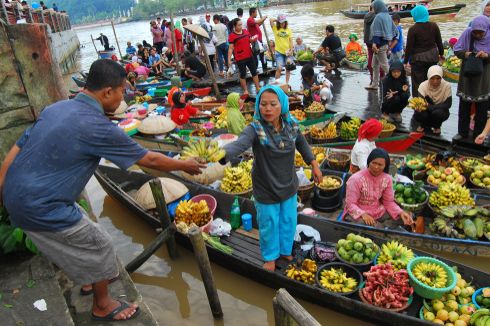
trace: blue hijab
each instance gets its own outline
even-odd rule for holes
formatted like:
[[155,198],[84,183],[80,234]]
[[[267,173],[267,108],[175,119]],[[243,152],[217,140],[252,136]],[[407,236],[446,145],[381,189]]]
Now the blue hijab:
[[269,139],[267,135],[264,130],[264,124],[268,124],[262,118],[260,112],[260,101],[262,94],[266,91],[273,91],[278,97],[281,107],[281,117],[284,125],[283,127],[291,130],[292,131],[287,133],[290,139],[295,140],[299,127],[293,119],[290,113],[289,108],[289,101],[288,97],[284,91],[279,87],[275,85],[268,85],[261,88],[256,98],[254,120],[251,125],[255,130],[259,139],[260,143],[265,146],[269,144]]
[[411,10],[411,14],[413,18],[416,23],[424,23],[429,22],[429,12],[427,8],[425,6],[421,5],[417,5],[416,7]]
[[371,39],[374,37],[379,37],[387,41],[391,41],[396,38],[398,34],[398,30],[393,22],[391,17],[385,4],[383,0],[377,0],[372,3],[373,9],[376,15],[374,20],[371,26]]

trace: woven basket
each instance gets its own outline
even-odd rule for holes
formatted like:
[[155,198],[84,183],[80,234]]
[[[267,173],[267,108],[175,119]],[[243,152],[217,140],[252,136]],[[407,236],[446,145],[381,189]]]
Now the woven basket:
[[251,188],[245,191],[241,192],[231,193],[226,193],[233,196],[238,196],[246,198],[250,198],[252,194],[253,190],[252,186]]
[[467,159],[474,159],[482,163],[483,164],[485,164],[485,161],[479,158],[471,157],[461,157],[459,160],[460,165],[463,171],[466,175],[470,175],[473,172],[474,168],[467,166],[463,164],[463,161]]
[[386,138],[391,137],[393,133],[396,129],[396,126],[391,127],[393,128],[382,130],[383,131],[379,134],[379,138]]
[[[348,263],[338,262],[333,262],[324,265],[318,268],[316,275],[316,283],[319,288],[324,291],[338,295],[347,296],[351,295],[357,292],[359,288],[363,282],[363,277],[361,272],[355,267]],[[345,292],[332,292],[322,286],[320,282],[321,272],[326,269],[330,269],[331,268],[341,268],[346,273],[348,277],[352,277],[356,280],[358,285],[353,291],[344,293]]]
[[[444,294],[448,292],[456,286],[457,280],[456,275],[453,269],[443,262],[433,258],[429,257],[416,257],[409,262],[407,268],[410,280],[410,283],[414,289],[414,292],[424,298],[431,299],[437,299],[441,298]],[[413,275],[412,270],[417,264],[422,262],[433,263],[441,266],[445,270],[447,274],[447,278],[446,287],[442,288],[437,288],[431,287],[421,282]]]
[[[438,185],[432,184],[434,183],[429,182],[428,177],[426,181],[429,185],[430,185],[436,188],[438,188]],[[462,186],[464,186],[465,185],[467,180],[466,179],[463,175],[463,183],[457,183]],[[447,183],[444,181],[442,182],[440,183]],[[452,182],[455,183],[457,182]]]
[[309,111],[305,110],[306,115],[307,119],[314,119],[321,118],[325,113],[325,109],[321,110],[323,111]]
[[471,178],[469,178],[470,184],[476,188],[481,189],[486,189],[486,190],[490,189],[490,187],[483,187],[475,184]]
[[300,198],[303,203],[309,200],[313,191],[315,184],[312,182],[308,184],[303,186],[299,186],[298,189],[297,194]]
[[326,156],[326,160],[330,168],[334,170],[341,171],[345,171],[348,169],[350,162],[350,155],[346,153],[332,152],[334,153],[330,153]]

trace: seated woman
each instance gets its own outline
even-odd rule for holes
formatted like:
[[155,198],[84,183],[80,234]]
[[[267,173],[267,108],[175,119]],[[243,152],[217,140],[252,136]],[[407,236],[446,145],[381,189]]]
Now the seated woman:
[[173,102],[171,112],[171,118],[177,125],[181,126],[187,123],[190,117],[195,115],[201,112],[197,108],[193,107],[188,103],[186,103],[185,96],[184,92],[177,91],[172,94],[172,98]]
[[417,132],[424,132],[428,129],[432,129],[433,133],[437,135],[441,133],[441,124],[448,119],[450,115],[449,109],[452,105],[452,92],[450,83],[443,79],[443,71],[441,67],[435,64],[434,66],[430,67],[427,74],[428,80],[421,83],[418,90],[419,96],[425,98],[427,105],[427,109],[422,111],[415,111],[413,118],[421,125],[417,128]]
[[382,118],[389,121],[391,119],[390,115],[393,115],[393,120],[400,123],[402,120],[401,113],[408,103],[410,96],[409,84],[403,64],[399,61],[396,61],[391,64],[388,75],[382,80],[382,92],[383,96],[382,109]]
[[293,47],[294,53],[295,54],[296,54],[300,51],[305,51],[307,50],[307,46],[306,45],[303,41],[301,37],[298,36],[296,39],[296,43],[294,45],[294,49]]
[[358,138],[352,150],[351,155],[351,161],[350,172],[355,173],[368,167],[367,160],[370,154],[376,147],[375,141],[378,137],[381,132],[382,132],[383,126],[381,122],[375,119],[368,119],[359,129],[358,134]]
[[305,64],[301,70],[302,83],[301,87],[303,91],[303,103],[304,107],[308,106],[314,101],[320,102],[321,101],[329,102],[332,100],[333,96],[331,89],[333,85],[326,77],[321,78],[320,75],[315,73],[312,64]]
[[228,131],[233,134],[237,135],[241,134],[246,125],[246,121],[243,115],[240,111],[240,108],[243,106],[244,100],[241,99],[239,93],[232,93],[227,96],[226,108],[227,110],[227,121]]
[[136,85],[137,74],[134,72],[129,72],[127,76],[125,91],[126,89],[126,95],[133,96],[139,96],[144,94],[142,92],[137,90]]
[[[385,150],[376,148],[372,151],[368,158],[368,167],[351,176],[347,182],[345,206],[343,220],[356,223],[363,223],[369,226],[376,226],[379,222],[386,226],[397,226],[398,223],[393,222],[401,218],[405,225],[410,225],[414,224],[411,214],[402,210],[394,200],[394,194],[392,178],[389,174],[390,158]],[[389,216],[384,213],[388,212]]]
[[362,46],[357,42],[358,38],[357,34],[353,33],[349,35],[349,39],[350,41],[347,45],[345,51],[347,55],[352,52],[357,52],[358,54],[362,54]]

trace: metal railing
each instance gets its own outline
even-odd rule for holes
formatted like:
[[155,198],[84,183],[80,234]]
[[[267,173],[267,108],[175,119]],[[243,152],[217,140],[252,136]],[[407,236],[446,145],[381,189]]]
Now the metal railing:
[[1,10],[0,15],[8,24],[13,25],[17,24],[18,21],[23,20],[27,23],[44,23],[50,26],[52,32],[60,32],[72,29],[71,28],[71,23],[68,14],[61,12],[57,12],[52,9],[42,10],[44,9],[34,9],[27,7],[21,7],[20,2],[14,1],[5,4],[4,0],[0,0],[1,4]]

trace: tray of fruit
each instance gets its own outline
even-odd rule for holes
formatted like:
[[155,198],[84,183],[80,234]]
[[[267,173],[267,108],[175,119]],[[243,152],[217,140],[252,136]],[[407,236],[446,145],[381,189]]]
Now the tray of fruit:
[[379,255],[375,258],[374,265],[380,265],[390,263],[395,271],[401,270],[406,268],[408,264],[415,256],[412,250],[397,241],[393,240],[392,241],[382,244]]
[[409,154],[406,157],[407,163],[406,161],[406,166],[415,171],[416,170],[421,170],[425,169],[426,165],[422,156],[423,155],[418,154],[414,156]]
[[429,205],[433,211],[438,212],[444,207],[449,206],[475,206],[475,202],[471,195],[469,189],[465,187],[455,183],[441,183],[437,190],[432,192],[429,197]]
[[474,170],[477,166],[484,165],[484,161],[478,158],[468,157],[462,157],[459,159],[459,163],[463,171],[466,175],[470,175]]
[[361,120],[358,118],[353,118],[348,121],[344,121],[340,122],[340,133],[339,131],[340,137],[344,140],[350,140],[352,141],[357,139],[358,137],[358,131],[361,125]]
[[321,190],[321,191],[325,193],[325,195],[331,194],[339,190],[343,185],[343,181],[340,177],[332,175],[325,175],[327,176],[323,176],[322,182],[316,186]]
[[375,306],[381,308],[396,312],[402,311],[408,308],[411,304],[413,300],[413,289],[409,283],[409,275],[405,269],[398,270],[394,269],[390,263],[372,266],[369,271],[363,273],[365,280],[365,284],[359,291],[359,297],[364,302]]
[[322,129],[315,126],[311,127],[310,130],[310,135],[313,143],[317,143],[317,144],[329,142],[334,142],[338,140],[338,136],[337,127],[335,123],[332,122]]
[[396,129],[396,125],[393,124],[384,119],[380,119],[382,120],[378,120],[382,123],[383,127],[382,131],[379,135],[379,138],[387,138],[391,136]]
[[407,269],[410,279],[410,283],[414,289],[415,293],[424,298],[433,299],[439,299],[446,293],[452,290],[456,286],[457,278],[453,269],[443,262],[434,258],[428,257],[418,257],[411,260],[408,264]]
[[[320,147],[311,147],[312,152],[315,157],[315,161],[316,160],[320,166],[325,159],[326,155],[326,148]],[[301,155],[297,150],[295,153],[295,166],[300,167],[308,167],[309,165],[305,163]]]
[[347,235],[346,239],[341,239],[337,242],[336,249],[336,257],[342,262],[357,267],[361,271],[369,269],[379,251],[379,247],[371,239],[351,233]]
[[437,215],[429,225],[430,230],[434,233],[449,237],[461,239],[466,238],[476,240],[487,238],[488,239],[490,235],[490,221],[488,221],[489,211],[483,207],[459,206],[447,206],[437,211]]
[[323,116],[325,112],[325,106],[322,104],[318,102],[314,102],[308,106],[305,110],[306,115],[308,119],[314,119],[319,118]]
[[481,188],[490,189],[490,165],[485,164],[481,164],[474,167],[473,171],[470,175],[470,182],[475,186]]
[[425,207],[427,203],[429,198],[429,194],[423,187],[423,181],[417,181],[413,184],[397,183],[394,184],[395,194],[395,200],[398,205],[404,209],[416,213],[420,213]]
[[344,263],[332,262],[334,263],[329,263],[319,268],[316,274],[316,282],[319,287],[328,292],[332,292],[341,295],[347,296],[355,293],[359,289],[363,279],[361,273],[356,268]]
[[292,115],[299,121],[303,121],[306,120],[306,115],[305,111],[304,111],[300,109],[294,109],[296,110],[291,110],[290,113]]
[[420,97],[414,97],[409,100],[408,107],[416,111],[425,111],[427,108],[427,103],[425,99]]
[[227,193],[244,197],[250,197],[252,190],[252,186],[251,171],[253,162],[254,161],[250,160],[239,163],[239,165],[235,167],[226,167],[224,171],[224,176],[221,182],[220,190]]
[[318,268],[316,262],[310,259],[306,259],[289,265],[285,272],[286,276],[291,279],[308,284],[313,285],[315,284],[315,276]]
[[455,183],[463,186],[466,182],[466,178],[459,172],[457,168],[451,167],[445,167],[447,168],[439,167],[435,167],[427,172],[427,183],[437,188],[441,183]]

